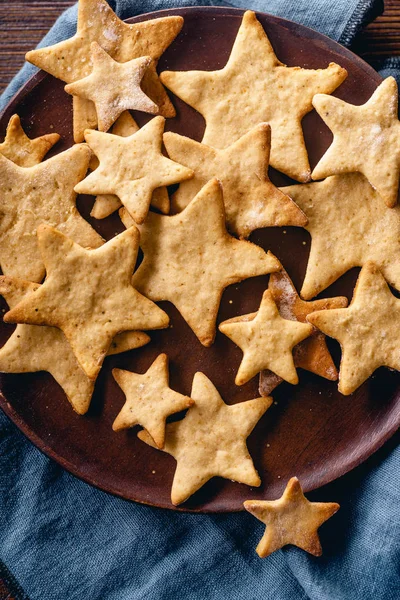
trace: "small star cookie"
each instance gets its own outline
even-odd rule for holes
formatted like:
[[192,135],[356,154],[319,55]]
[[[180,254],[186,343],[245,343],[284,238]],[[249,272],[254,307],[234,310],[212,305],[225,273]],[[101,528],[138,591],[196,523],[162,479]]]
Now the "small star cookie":
[[30,167],[39,164],[52,147],[59,141],[60,137],[58,133],[47,134],[34,139],[30,139],[23,130],[19,116],[15,114],[11,117],[7,127],[5,139],[0,145],[0,153],[8,159],[21,167]]
[[155,301],[167,300],[174,304],[203,345],[210,346],[214,341],[217,315],[223,290],[229,285],[257,275],[267,274],[279,268],[278,260],[270,253],[247,241],[240,241],[230,236],[226,231],[224,206],[221,185],[215,178],[205,185],[183,212],[173,216],[164,216],[149,212],[147,220],[140,228],[140,243],[145,258],[133,276],[133,285],[145,295]]
[[[108,194],[109,195],[101,195],[97,196],[90,214],[93,218],[100,219],[104,219],[120,208],[122,204],[117,196]],[[124,111],[117,120],[111,130],[111,134],[127,137],[137,132],[139,128],[135,121],[128,111]],[[167,188],[161,187],[154,190],[151,201],[151,206],[157,209],[164,214],[168,214],[170,210],[170,203]],[[99,166],[99,162],[96,156],[93,155],[90,167],[92,171]]]
[[[280,271],[270,275],[268,288],[281,316],[285,319],[306,323],[309,314],[318,310],[322,310],[347,307],[348,302],[346,297],[329,298],[307,302],[301,300],[289,276],[283,267]],[[325,336],[314,327],[312,334],[293,348],[294,365],[332,381],[338,380],[338,373],[326,344]],[[261,395],[267,396],[282,382],[281,378],[271,371],[265,370],[260,373],[260,384],[259,391]]]
[[169,156],[174,160],[194,170],[194,178],[182,183],[172,198],[176,212],[184,209],[205,184],[214,177],[218,178],[222,184],[228,229],[242,238],[248,237],[253,230],[260,228],[286,225],[303,226],[307,223],[307,218],[293,202],[269,181],[268,172],[271,132],[270,125],[261,123],[224,150],[217,150],[188,138],[169,132],[164,134],[164,142]]
[[305,227],[311,235],[311,248],[306,273],[300,296],[307,300],[312,298],[325,289],[347,271],[356,266],[360,267],[370,260],[374,262],[391,285],[400,291],[400,207],[388,208],[382,201],[381,197],[362,174],[355,173],[329,177],[325,181],[282,188],[300,207],[308,218],[308,223]]
[[266,122],[271,125],[272,135],[270,165],[300,182],[310,180],[310,168],[301,123],[303,116],[312,110],[312,97],[319,92],[332,93],[347,77],[347,71],[334,63],[323,69],[314,70],[297,67],[287,67],[279,61],[262,26],[253,12],[246,10],[227,64],[222,70],[177,72],[165,71],[160,75],[161,81],[175,94],[199,112],[207,122],[202,142],[218,149],[226,148],[259,123]]
[[133,227],[112,239],[96,250],[86,250],[58,231],[46,225],[41,225],[38,230],[38,241],[47,273],[46,279],[43,285],[5,314],[4,321],[57,327],[64,332],[80,365],[89,378],[95,379],[113,339],[117,334],[126,331],[165,328],[169,322],[168,316],[152,302],[137,292],[131,285],[131,278],[136,262],[139,240],[139,232]]
[[[174,117],[175,111],[158,77],[156,70],[156,62],[179,33],[183,24],[183,18],[179,16],[165,17],[132,24],[125,23],[119,19],[105,0],[79,0],[77,32],[73,37],[52,46],[33,50],[27,53],[26,60],[67,83],[72,83],[89,75],[92,67],[90,51],[91,44],[94,40],[115,60],[122,63],[144,56],[150,56],[153,60],[143,79],[142,86],[143,92],[151,98],[159,108],[160,113],[166,117]],[[75,96],[73,104],[74,112],[74,138],[77,143],[83,141],[83,134],[86,128],[95,128],[97,124],[96,109],[92,102]]]
[[353,298],[348,308],[336,309],[315,312],[307,317],[308,321],[326,334],[338,340],[342,349],[342,356],[339,377],[339,391],[345,395],[352,394],[379,366],[385,366],[400,371],[400,300],[393,296],[383,276],[372,262],[366,262],[361,271],[354,292]]
[[313,328],[308,324],[282,318],[279,313],[270,291],[265,290],[258,312],[233,318],[223,322],[219,326],[219,330],[243,350],[243,358],[238,370],[235,380],[237,386],[243,385],[264,369],[270,370],[286,381],[293,384],[298,384],[298,377],[293,359],[292,351],[293,347],[312,334]]
[[249,500],[244,502],[244,508],[251,514],[266,525],[266,530],[257,547],[256,551],[260,558],[264,558],[276,551],[289,544],[296,546],[315,556],[319,556],[323,553],[317,531],[319,527],[339,510],[340,506],[336,503],[311,502],[306,499],[302,491],[301,485],[296,477],[291,477],[281,498],[273,501]]
[[85,219],[81,216],[76,207],[76,195],[74,187],[86,174],[91,154],[90,148],[83,145],[75,145],[67,151],[60,153],[44,162],[28,168],[18,166],[0,154],[0,211],[2,216],[0,227],[0,263],[3,274],[22,278],[34,282],[40,282],[45,274],[45,268],[38,248],[36,232],[39,225],[44,223],[56,227],[84,247],[97,248],[103,244],[103,240]]
[[[272,402],[272,398],[258,398],[233,405],[226,405],[210,380],[202,373],[198,372],[194,375],[191,397],[195,403],[188,411],[184,419],[174,423],[167,424],[164,451],[173,456],[177,462],[171,493],[171,500],[174,505],[178,505],[185,501],[213,477],[217,476],[252,486],[259,486],[261,482],[246,445],[246,440],[259,420],[270,406]],[[139,432],[138,437],[152,447],[156,447],[153,440],[146,430]]]
[[188,408],[194,404],[191,398],[174,391],[169,387],[168,358],[166,354],[160,354],[145,374],[140,374],[119,369],[113,369],[113,375],[126,397],[126,402],[113,423],[113,430],[117,431],[139,425],[145,429],[154,441],[155,445],[160,449],[164,448],[166,421],[167,417]]
[[100,166],[74,188],[77,193],[90,194],[116,194],[137,224],[142,223],[147,216],[153,192],[156,188],[178,183],[193,176],[193,171],[163,156],[161,150],[165,119],[160,116],[153,119],[133,135],[126,138],[92,130],[85,131],[85,139],[100,161]]
[[312,175],[313,179],[322,179],[330,175],[353,172],[361,172],[382,197],[388,207],[394,207],[398,198],[400,167],[400,123],[398,117],[398,92],[396,80],[391,76],[381,83],[368,101],[359,107],[334,97],[318,94],[313,99],[313,105],[318,113],[331,130],[334,136],[333,142],[314,169]]
[[65,86],[65,91],[70,94],[93,102],[96,108],[97,118],[99,131],[107,132],[123,112],[127,110],[137,110],[154,114],[158,113],[158,107],[152,100],[145,95],[140,86],[143,77],[152,60],[151,57],[140,57],[124,63],[119,63],[112,58],[94,41],[91,45],[91,61],[93,66],[92,71],[87,77]]
[[[63,389],[74,410],[81,415],[85,414],[88,410],[93,392],[95,381],[88,378],[79,365],[65,336],[59,329],[52,327],[19,324],[15,330],[0,350],[0,373],[24,373],[42,371],[48,371]],[[39,288],[40,284],[31,283],[20,279],[2,276],[0,280],[0,293],[6,300],[10,308],[16,306],[23,298],[27,297]],[[144,332],[131,331],[116,335],[107,354],[115,354],[143,346],[151,340]]]

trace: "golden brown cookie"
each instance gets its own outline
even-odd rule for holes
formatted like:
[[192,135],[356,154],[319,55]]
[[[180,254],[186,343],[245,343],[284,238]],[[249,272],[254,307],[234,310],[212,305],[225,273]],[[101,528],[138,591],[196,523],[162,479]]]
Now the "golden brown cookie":
[[153,192],[157,188],[177,183],[193,176],[193,171],[163,156],[161,150],[165,119],[160,116],[153,119],[134,134],[128,137],[122,137],[93,130],[85,130],[85,139],[100,161],[100,166],[74,188],[76,192],[86,194],[116,194],[132,217],[138,223],[142,223],[147,216]]
[[[122,204],[117,196],[108,194],[110,195],[101,195],[97,196],[91,212],[91,216],[98,219],[104,219],[120,208]],[[117,120],[111,129],[111,133],[123,137],[128,137],[137,132],[139,128],[135,121],[128,111],[124,111]],[[164,214],[168,214],[170,210],[170,203],[167,188],[161,187],[154,190],[151,200],[151,205]],[[93,155],[90,166],[92,170],[96,169],[99,165],[97,157]]]
[[250,277],[269,273],[280,268],[276,258],[250,242],[237,240],[229,235],[226,230],[223,198],[220,183],[215,179],[206,184],[183,212],[173,216],[165,216],[149,213],[147,220],[140,228],[140,244],[145,258],[134,275],[133,282],[135,287],[148,297],[155,301],[168,300],[174,304],[203,345],[210,346],[214,341],[217,315],[223,290],[229,285]]
[[141,374],[119,369],[113,369],[113,375],[126,397],[126,402],[113,423],[113,430],[117,431],[139,425],[143,427],[153,439],[156,446],[161,449],[164,447],[166,422],[167,417],[190,407],[194,403],[192,399],[173,390],[169,386],[168,359],[167,354],[160,354],[149,368],[146,373]]
[[194,177],[180,184],[179,188],[172,198],[175,212],[183,210],[206,183],[215,176],[222,183],[227,225],[228,229],[242,238],[248,237],[253,230],[260,228],[286,225],[303,226],[307,223],[307,219],[293,201],[274,186],[269,179],[268,172],[271,134],[270,125],[261,123],[224,150],[218,150],[171,132],[165,133],[163,139],[169,156],[174,160],[194,170]]
[[149,97],[145,95],[140,86],[144,75],[152,60],[151,57],[141,57],[122,63],[113,60],[96,42],[92,42],[91,49],[92,72],[86,77],[65,86],[65,91],[70,94],[93,102],[96,110],[99,131],[107,132],[122,113],[127,110],[136,110],[157,115],[158,107]]
[[[77,33],[71,38],[49,47],[37,49],[27,53],[26,60],[67,83],[71,83],[89,75],[91,71],[90,48],[92,41],[97,42],[112,58],[121,63],[144,56],[151,56],[153,61],[143,79],[142,86],[144,93],[150,97],[159,108],[160,113],[166,117],[175,116],[175,111],[156,73],[156,62],[180,31],[184,20],[179,16],[165,17],[132,24],[125,23],[118,18],[105,0],[79,0]],[[91,101],[74,97],[74,138],[76,142],[82,142],[85,129],[97,127],[96,109]]]
[[301,123],[303,116],[312,110],[312,97],[319,92],[332,93],[347,76],[346,70],[334,63],[323,69],[313,70],[296,67],[287,67],[279,61],[262,26],[257,19],[254,12],[246,11],[226,66],[222,70],[212,71],[163,72],[159,78],[175,94],[202,114],[207,124],[202,142],[217,149],[226,148],[259,123],[266,122],[271,125],[272,139],[270,165],[301,182],[310,180],[310,168]]
[[[174,505],[180,504],[186,500],[212,478],[218,476],[252,486],[259,486],[261,482],[246,445],[246,440],[257,423],[272,403],[272,398],[259,398],[233,405],[226,405],[210,380],[202,373],[196,373],[193,380],[191,396],[195,403],[188,411],[184,419],[174,423],[167,424],[164,451],[173,456],[177,462],[171,493],[171,500]],[[143,430],[137,435],[141,440],[155,448],[155,443],[147,431]]]
[[38,248],[36,232],[39,225],[44,223],[56,227],[84,247],[97,248],[103,244],[103,240],[77,210],[74,187],[86,174],[91,154],[90,149],[83,145],[75,145],[70,149],[34,166],[27,168],[18,166],[0,154],[0,211],[2,216],[0,227],[0,263],[3,274],[17,277],[39,283],[45,275],[44,264]]
[[226,320],[219,325],[219,330],[243,350],[243,357],[235,379],[236,386],[243,385],[262,370],[269,369],[283,379],[293,384],[298,384],[298,378],[292,355],[292,349],[303,340],[311,335],[312,327],[308,324],[282,318],[279,313],[270,291],[265,290],[258,312]]
[[355,288],[353,298],[348,308],[336,309],[315,312],[307,317],[308,321],[326,334],[338,340],[342,349],[342,356],[339,377],[339,391],[345,395],[352,394],[379,366],[386,366],[400,371],[400,300],[393,296],[383,276],[372,262],[367,262],[362,269]]
[[368,101],[360,106],[349,104],[340,99],[321,94],[314,95],[313,104],[318,113],[332,131],[334,138],[332,144],[315,167],[312,174],[313,179],[322,179],[330,175],[353,172],[361,172],[382,197],[387,206],[392,207],[396,204],[398,197],[400,166],[400,123],[398,119],[398,92],[396,80],[390,76],[381,83]]
[[5,314],[4,321],[57,327],[64,332],[80,365],[90,379],[95,379],[114,337],[124,331],[162,328],[168,326],[169,318],[164,312],[148,299],[140,295],[131,285],[131,277],[136,261],[139,239],[138,231],[133,227],[112,239],[97,250],[86,250],[58,231],[46,225],[42,225],[38,230],[39,245],[46,268],[47,276],[43,285]]
[[330,177],[323,181],[302,185],[295,185],[282,188],[300,207],[309,219],[306,228],[311,235],[311,248],[305,277],[300,295],[307,300],[312,298],[325,289],[347,271],[356,266],[362,267],[369,259],[376,264],[390,284],[400,291],[400,206],[390,209],[382,202],[382,198],[362,174],[356,173]]
[[[286,319],[295,321],[306,322],[307,315],[315,311],[346,307],[348,303],[347,298],[343,297],[330,298],[306,302],[301,300],[289,276],[283,267],[280,271],[270,275],[268,288],[281,316]],[[314,327],[312,334],[293,348],[294,365],[332,381],[338,380],[338,373],[327,346],[324,335]],[[259,393],[264,396],[268,396],[276,386],[281,383],[282,379],[270,370],[265,370],[260,373],[260,380]]]
[[58,142],[60,138],[59,134],[55,133],[48,134],[32,139],[29,138],[23,130],[19,116],[15,114],[11,117],[7,127],[5,139],[0,145],[0,153],[8,159],[21,167],[30,167],[40,163],[52,147]]
[[244,508],[255,517],[266,525],[266,530],[256,549],[258,555],[262,558],[266,557],[288,544],[294,545],[315,556],[319,556],[323,553],[317,531],[319,527],[339,510],[340,506],[336,503],[311,502],[306,499],[302,491],[301,485],[296,477],[291,477],[281,498],[273,501],[249,500],[244,502]]
[[[42,371],[48,371],[62,388],[75,411],[79,414],[85,414],[89,407],[94,387],[95,381],[88,378],[79,365],[69,344],[62,331],[54,327],[30,325],[17,325],[16,329],[0,350],[0,372],[7,373],[24,373]],[[20,279],[8,277],[0,277],[0,293],[5,299],[10,308],[16,306],[23,298],[27,297],[41,286]],[[143,346],[150,341],[149,336],[143,332],[131,331],[116,335],[107,354],[115,354]]]

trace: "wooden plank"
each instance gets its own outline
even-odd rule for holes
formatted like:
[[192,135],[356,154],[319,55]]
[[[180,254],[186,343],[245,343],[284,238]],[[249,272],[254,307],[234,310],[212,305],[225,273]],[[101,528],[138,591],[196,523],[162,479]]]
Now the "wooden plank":
[[[29,1],[23,1],[1,2],[0,7],[0,92],[5,88],[7,84],[23,64],[25,53],[36,46],[57,18],[65,9],[74,4],[74,0],[47,1],[41,0]],[[359,37],[354,46],[353,50],[367,60],[392,56],[400,56],[400,0],[386,0],[384,14],[366,28]]]

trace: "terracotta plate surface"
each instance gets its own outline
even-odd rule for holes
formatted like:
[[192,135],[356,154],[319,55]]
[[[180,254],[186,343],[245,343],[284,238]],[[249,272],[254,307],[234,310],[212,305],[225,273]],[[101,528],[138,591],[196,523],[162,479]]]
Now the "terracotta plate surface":
[[[107,359],[98,381],[90,410],[85,417],[75,415],[59,386],[48,373],[0,376],[1,406],[5,412],[34,444],[72,473],[94,485],[125,498],[170,509],[170,491],[175,465],[172,457],[148,447],[136,438],[137,429],[114,433],[111,426],[124,401],[122,393],[111,376],[111,368],[116,367],[144,372],[160,352],[167,352],[171,363],[171,386],[179,392],[189,394],[194,373],[201,370],[212,380],[228,404],[258,397],[258,376],[241,388],[235,387],[234,378],[242,353],[225,337],[219,334],[212,348],[203,348],[173,306],[168,303],[160,303],[170,316],[174,328],[151,334],[152,342],[143,348]],[[275,401],[249,438],[249,448],[262,478],[262,486],[257,489],[217,478],[213,479],[179,509],[203,512],[242,511],[242,502],[249,497],[273,499],[280,495],[289,477],[297,475],[306,491],[317,488],[354,468],[374,452],[394,433],[400,422],[400,374],[381,369],[349,398],[339,395],[335,382],[329,382],[305,372],[300,372],[300,386],[282,384],[273,394]],[[272,42],[278,58],[287,64],[311,68],[326,67],[332,60],[349,70],[348,78],[337,91],[338,96],[357,105],[365,102],[380,82],[380,77],[361,59],[324,36],[294,23],[259,13],[259,18]],[[158,12],[129,20],[135,22],[170,14],[181,14],[185,19],[183,31],[159,61],[159,70],[220,69],[226,63],[241,20],[242,10],[218,8],[193,8]],[[11,115],[18,112],[30,137],[57,131],[63,138],[53,152],[58,152],[72,146],[72,120],[71,99],[63,90],[64,83],[42,73],[32,78],[11,102],[0,119],[1,135]],[[310,246],[309,233],[297,228],[272,228],[254,232],[250,240],[278,255],[299,290],[304,275]],[[218,321],[256,310],[268,281],[268,277],[259,277],[228,288],[223,295]],[[302,121],[312,167],[330,143],[331,134],[314,111]],[[167,129],[201,140],[204,125],[202,117],[181,101],[173,97],[179,116],[167,121]],[[108,238],[123,228],[116,214],[105,221],[90,220],[89,215],[94,198],[80,197],[78,205],[81,212],[103,236]],[[354,269],[328,288],[324,295],[351,295],[358,271]],[[0,324],[1,344],[11,333],[14,327]],[[272,171],[271,176],[275,183],[285,184],[291,181]],[[340,356],[337,342],[329,342],[337,364]],[[134,114],[140,125],[149,119],[146,115]]]

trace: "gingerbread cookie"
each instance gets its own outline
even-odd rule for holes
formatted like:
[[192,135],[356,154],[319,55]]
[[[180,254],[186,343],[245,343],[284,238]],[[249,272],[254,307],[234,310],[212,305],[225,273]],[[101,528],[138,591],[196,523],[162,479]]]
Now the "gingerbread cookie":
[[[144,93],[150,97],[159,108],[160,114],[169,117],[175,116],[175,111],[156,73],[156,61],[176,37],[183,25],[183,20],[180,16],[160,18],[133,24],[126,24],[118,18],[105,0],[79,0],[77,33],[71,38],[49,47],[37,49],[27,53],[26,60],[67,83],[72,83],[89,75],[91,71],[90,48],[93,41],[97,42],[112,58],[121,63],[144,56],[150,56],[153,60],[143,79],[142,86]],[[85,129],[97,127],[97,117],[95,107],[91,101],[75,97],[73,102],[74,112],[74,138],[76,142],[82,142]]]
[[141,57],[122,63],[113,60],[95,41],[91,45],[91,52],[92,72],[87,77],[65,86],[65,91],[70,94],[93,102],[96,110],[99,131],[107,132],[122,113],[127,110],[137,110],[157,115],[158,107],[149,97],[145,95],[140,86],[144,75],[152,60],[151,57]]
[[[193,380],[191,396],[195,403],[188,411],[184,419],[167,425],[164,451],[173,456],[177,462],[171,493],[171,500],[174,505],[181,504],[213,477],[217,476],[253,486],[259,486],[261,482],[246,445],[246,440],[257,423],[272,403],[272,398],[259,398],[233,405],[226,405],[210,380],[202,373],[196,373]],[[137,436],[151,446],[156,447],[154,441],[146,431],[141,431]]]
[[249,500],[244,502],[244,508],[259,520],[266,525],[266,530],[256,549],[258,555],[263,558],[268,556],[277,550],[289,544],[296,546],[315,556],[319,556],[323,553],[317,531],[319,527],[339,510],[339,504],[333,503],[309,502],[304,495],[300,483],[296,477],[291,477],[281,498],[275,501]]
[[59,134],[55,133],[48,134],[32,139],[29,138],[23,130],[19,116],[15,114],[11,117],[7,127],[5,139],[0,145],[0,154],[1,154],[16,164],[21,167],[30,167],[40,163],[52,147],[58,142],[60,138]]
[[217,150],[188,138],[169,132],[164,134],[164,142],[169,156],[174,160],[194,170],[194,177],[180,184],[179,188],[173,197],[173,207],[176,212],[183,210],[206,183],[215,176],[222,183],[227,224],[228,229],[242,238],[248,237],[253,230],[260,228],[286,225],[303,226],[307,223],[306,217],[293,201],[274,186],[269,179],[268,172],[271,132],[269,124],[261,123],[224,150]]
[[346,70],[332,62],[327,68],[317,70],[287,67],[278,60],[268,38],[254,12],[246,10],[227,64],[223,69],[216,71],[163,72],[160,77],[162,82],[179,97],[202,114],[207,124],[202,142],[217,149],[226,148],[259,123],[266,122],[271,125],[272,135],[270,165],[300,182],[309,181],[311,173],[301,125],[302,118],[312,110],[312,97],[319,92],[332,93],[347,76]]
[[338,340],[342,349],[342,356],[339,377],[339,391],[345,395],[352,394],[379,366],[386,366],[400,371],[400,358],[399,354],[400,340],[400,300],[393,296],[383,276],[372,262],[367,262],[362,269],[355,288],[353,298],[348,308],[336,309],[315,312],[307,317],[310,322],[324,333]]
[[42,225],[38,230],[39,245],[46,268],[47,276],[43,285],[4,315],[4,322],[10,322],[54,326],[62,330],[67,338],[78,361],[87,376],[92,379],[96,378],[114,337],[123,331],[164,328],[168,325],[169,317],[152,302],[138,293],[131,285],[131,277],[136,261],[139,239],[138,231],[133,227],[112,239],[97,250],[86,250],[58,231],[48,226]]
[[361,172],[382,197],[387,206],[392,207],[396,204],[398,197],[400,166],[400,123],[398,117],[398,92],[396,80],[392,77],[388,77],[378,87],[367,103],[360,106],[356,106],[334,97],[318,94],[313,99],[313,106],[331,130],[334,136],[333,143],[315,167],[312,174],[313,179],[322,179],[330,175],[353,172]]
[[149,213],[147,220],[140,228],[140,245],[144,254],[144,259],[133,277],[134,286],[145,295],[155,301],[168,300],[174,304],[203,345],[210,346],[214,341],[217,315],[223,290],[229,285],[250,277],[269,273],[279,268],[279,263],[271,253],[266,253],[259,247],[249,242],[236,240],[226,232],[223,197],[220,183],[215,179],[206,184],[183,212],[173,216],[165,216]]
[[298,384],[298,377],[294,363],[292,353],[293,347],[312,334],[312,327],[308,324],[282,318],[279,313],[270,291],[265,290],[258,312],[233,318],[223,322],[219,326],[219,330],[243,350],[243,358],[234,382],[239,386],[244,384],[262,370],[269,369],[283,379],[293,384]]
[[149,368],[146,373],[141,374],[119,369],[113,369],[114,378],[126,396],[126,402],[113,423],[113,430],[117,431],[139,425],[145,428],[157,447],[161,449],[164,447],[166,422],[167,417],[190,407],[194,403],[192,399],[173,390],[169,386],[168,359],[167,354],[160,354]]

